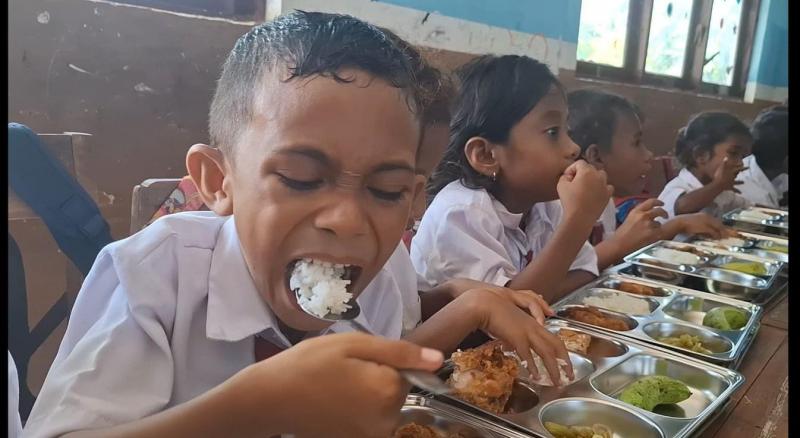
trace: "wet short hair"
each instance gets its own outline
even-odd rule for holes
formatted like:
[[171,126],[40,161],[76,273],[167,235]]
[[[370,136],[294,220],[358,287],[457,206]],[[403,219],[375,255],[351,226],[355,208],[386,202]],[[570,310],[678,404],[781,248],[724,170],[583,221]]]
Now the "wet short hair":
[[782,165],[788,154],[788,108],[784,106],[776,106],[763,110],[758,114],[751,128],[751,132],[753,139],[753,154],[760,167],[765,168],[778,168]]
[[737,135],[747,138],[752,138],[747,126],[735,116],[726,112],[711,111],[697,114],[691,117],[688,123],[678,131],[675,148],[675,155],[683,166],[688,168],[695,167],[695,155],[706,152],[713,154],[714,147],[731,136]]
[[348,15],[296,11],[256,26],[238,39],[224,64],[211,105],[209,119],[210,145],[228,153],[253,117],[255,98],[267,72],[285,67],[287,75],[284,81],[314,76],[327,77],[343,83],[352,82],[353,78],[340,76],[340,70],[351,68],[363,71],[403,91],[411,110],[421,119],[420,110],[426,106],[426,91],[417,82],[414,61],[408,51],[378,27]]
[[571,138],[581,149],[581,154],[585,153],[589,146],[595,144],[602,150],[606,152],[610,151],[614,134],[620,117],[629,116],[643,122],[644,118],[640,109],[634,103],[619,95],[595,89],[582,89],[568,93],[568,118],[569,134]]

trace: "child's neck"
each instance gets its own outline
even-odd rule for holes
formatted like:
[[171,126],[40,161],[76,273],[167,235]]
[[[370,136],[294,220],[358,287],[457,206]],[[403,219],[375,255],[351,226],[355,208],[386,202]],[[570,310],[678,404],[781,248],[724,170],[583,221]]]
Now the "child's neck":
[[277,321],[278,327],[290,343],[293,346],[303,340],[308,334],[308,332],[301,331],[290,327],[278,319]]
[[533,201],[520,199],[512,194],[503,192],[503,190],[499,189],[492,192],[492,195],[510,212],[516,214],[523,214],[529,212],[532,207],[537,203],[542,201]]
[[704,185],[710,184],[709,183],[713,180],[710,176],[696,168],[690,168],[689,171]]

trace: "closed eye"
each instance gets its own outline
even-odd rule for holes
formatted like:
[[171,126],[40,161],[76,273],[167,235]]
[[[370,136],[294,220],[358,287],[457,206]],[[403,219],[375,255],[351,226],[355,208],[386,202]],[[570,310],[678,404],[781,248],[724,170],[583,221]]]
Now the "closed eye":
[[372,195],[381,200],[386,201],[395,202],[400,201],[403,197],[406,191],[402,191],[396,192],[386,191],[370,187],[368,189]]
[[282,183],[291,189],[301,191],[307,191],[314,190],[322,186],[324,181],[320,179],[320,180],[305,181],[293,179],[279,173],[275,175],[277,175]]

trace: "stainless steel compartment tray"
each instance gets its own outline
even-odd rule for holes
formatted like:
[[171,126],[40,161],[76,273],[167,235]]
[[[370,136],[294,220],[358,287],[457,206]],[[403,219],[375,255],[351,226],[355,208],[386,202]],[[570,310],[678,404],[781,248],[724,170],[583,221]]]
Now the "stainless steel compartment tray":
[[[688,277],[694,277],[708,283],[708,290],[714,292],[718,290],[734,292],[745,294],[756,294],[771,287],[783,266],[782,262],[760,258],[745,254],[737,253],[696,245],[662,240],[647,246],[625,257],[624,261],[635,265],[653,275],[652,271],[657,271],[664,277],[663,281],[675,284]],[[709,254],[708,260],[704,260],[695,265],[672,263],[655,258],[650,254],[659,248],[675,249],[680,248],[690,248],[696,251]],[[731,262],[733,261],[750,262],[760,264],[766,271],[765,276],[750,275],[738,271],[721,268],[721,262]]]
[[[750,207],[737,209],[724,214],[722,218],[725,223],[742,230],[768,234],[771,235],[788,237],[788,211],[784,210],[764,208],[760,207]],[[747,210],[751,210],[774,215],[775,219],[769,220],[760,220],[746,217],[740,214]]]
[[[762,306],[720,296],[649,281],[615,275],[605,275],[577,290],[553,305],[554,310],[559,318],[568,319],[564,314],[568,308],[576,306],[585,307],[583,301],[586,297],[603,295],[606,290],[618,291],[621,284],[633,284],[651,287],[667,295],[646,297],[623,292],[616,292],[638,299],[647,299],[650,303],[651,313],[639,315],[628,315],[607,309],[597,308],[602,312],[610,316],[625,320],[632,329],[625,331],[616,331],[571,320],[577,324],[654,344],[708,361],[728,366],[737,363],[744,353],[755,330],[759,328],[758,322],[763,311]],[[702,322],[705,315],[712,307],[727,306],[738,308],[750,315],[745,326],[738,330],[720,330],[704,326]],[[712,354],[706,354],[667,344],[657,338],[675,335],[685,333],[699,337]]]
[[457,436],[464,438],[501,438],[505,437],[516,438],[529,438],[530,435],[519,433],[488,421],[486,419],[455,408],[443,402],[416,394],[409,394],[401,410],[401,418],[398,427],[412,423],[430,427],[448,436],[458,434]]
[[708,293],[718,296],[730,298],[763,306],[770,302],[787,290],[788,284],[788,277],[779,274],[768,290],[751,290],[730,284],[717,282],[701,278],[676,274],[672,272],[655,269],[629,263],[623,263],[604,270],[603,274],[608,275],[616,274],[632,278],[666,284],[672,287],[680,287],[686,289]]
[[[517,412],[495,415],[447,395],[430,396],[466,411],[476,413],[498,424],[515,428],[536,436],[551,436],[544,428],[543,421],[552,421],[566,425],[602,423],[615,428],[615,437],[646,438],[650,437],[681,438],[690,436],[725,403],[744,380],[742,375],[734,371],[689,357],[678,355],[671,351],[562,320],[549,319],[545,326],[554,333],[563,328],[592,335],[592,343],[586,355],[580,357],[591,362],[592,370],[588,375],[563,387],[542,386],[520,379],[520,386],[529,390],[513,394],[509,405],[526,406],[514,397],[533,400],[526,409]],[[655,413],[634,407],[615,398],[622,388],[639,378],[654,374],[660,374],[683,380],[693,393],[691,397],[675,406],[675,410],[683,412],[686,417],[676,417],[680,412]],[[439,372],[442,377],[449,376],[453,366],[448,364]]]
[[740,236],[747,241],[744,246],[728,246],[716,240],[712,240],[704,238],[697,238],[691,242],[697,245],[713,247],[733,252],[739,252],[766,259],[774,260],[782,262],[788,265],[789,261],[789,254],[786,252],[770,249],[770,245],[788,248],[788,239],[784,238],[753,233],[745,232],[739,232]]

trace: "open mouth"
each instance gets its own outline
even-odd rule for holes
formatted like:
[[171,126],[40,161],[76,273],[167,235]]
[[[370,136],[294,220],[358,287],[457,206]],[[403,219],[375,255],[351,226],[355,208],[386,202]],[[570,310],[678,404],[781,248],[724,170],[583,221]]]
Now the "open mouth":
[[352,307],[348,304],[353,298],[352,290],[362,271],[361,266],[346,264],[341,264],[309,258],[295,259],[286,266],[286,287],[290,294],[290,300],[302,310],[324,319],[331,316],[340,315]]

